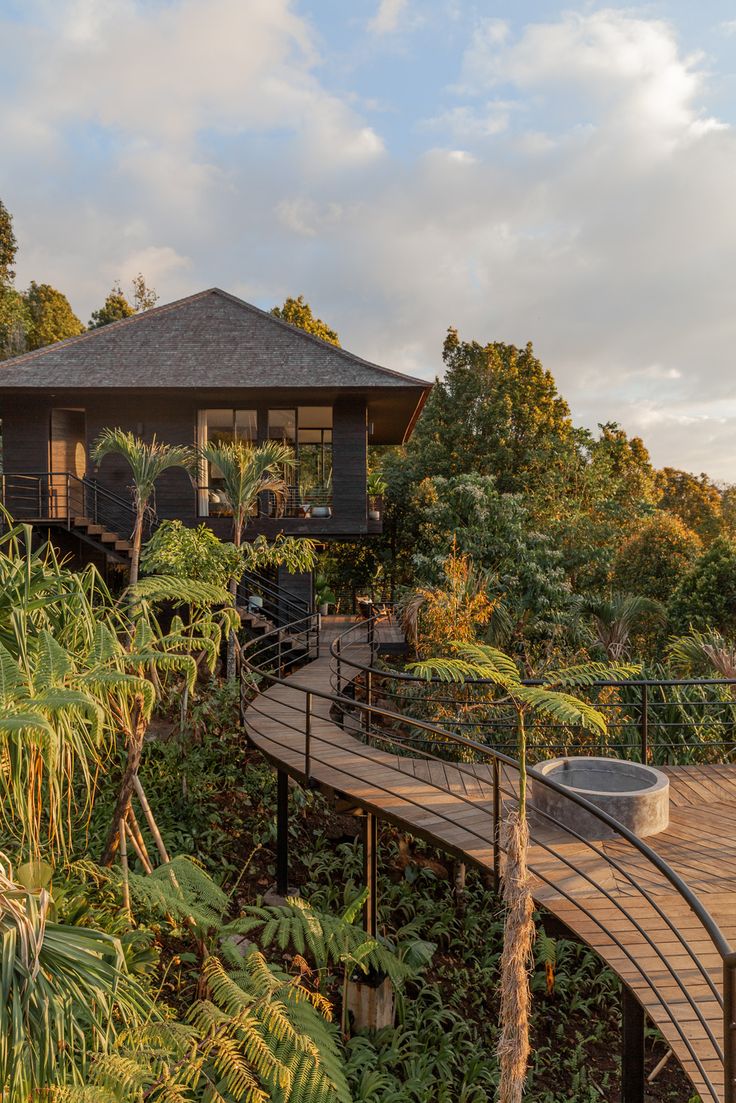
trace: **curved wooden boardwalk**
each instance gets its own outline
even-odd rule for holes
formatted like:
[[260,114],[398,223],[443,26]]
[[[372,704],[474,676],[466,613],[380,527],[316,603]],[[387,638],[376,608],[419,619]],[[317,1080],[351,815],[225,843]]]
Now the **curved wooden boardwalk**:
[[[530,861],[535,899],[590,945],[632,990],[653,1022],[658,1026],[704,1101],[722,1103],[724,1098],[722,978],[722,960],[702,922],[654,866],[624,839],[586,845],[568,836],[564,829],[537,822],[532,812]],[[312,699],[310,773],[312,781],[347,798],[359,806],[486,870],[493,870],[493,791],[489,765],[457,765],[398,756],[357,738],[330,717],[331,702],[315,695]],[[697,894],[730,943],[736,941],[736,766],[671,767],[671,812],[669,829],[648,841]],[[258,695],[244,713],[250,739],[270,760],[299,780],[305,779],[305,691],[332,692],[329,644],[340,628],[326,625],[320,657]],[[353,645],[351,654],[359,662],[368,660],[368,648]],[[501,791],[513,793],[514,779],[507,770]]]

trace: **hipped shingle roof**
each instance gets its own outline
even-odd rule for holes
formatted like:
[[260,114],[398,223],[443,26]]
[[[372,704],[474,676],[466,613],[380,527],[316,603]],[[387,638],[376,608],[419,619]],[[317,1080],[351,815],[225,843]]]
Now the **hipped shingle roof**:
[[208,389],[267,388],[430,388],[429,382],[383,368],[325,342],[215,287],[132,317],[0,363],[0,390],[21,388],[86,389],[193,388]]

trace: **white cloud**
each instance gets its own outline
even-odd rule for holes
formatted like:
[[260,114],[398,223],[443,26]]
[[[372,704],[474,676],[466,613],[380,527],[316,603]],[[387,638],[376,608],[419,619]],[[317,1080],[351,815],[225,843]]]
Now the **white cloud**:
[[567,12],[554,22],[529,24],[515,42],[509,42],[507,27],[492,19],[480,24],[464,57],[460,86],[467,92],[484,92],[508,81],[523,93],[542,93],[548,100],[546,108],[576,122],[587,114],[594,117],[597,125],[624,132],[631,140],[640,137],[658,151],[669,148],[671,142],[697,135],[720,124],[702,114],[695,101],[704,84],[700,54],[681,55],[672,27],[663,21],[641,18],[619,9],[602,9],[591,13]]
[[368,23],[368,28],[372,33],[380,35],[392,33],[398,29],[401,19],[407,8],[407,0],[380,0],[376,13]]
[[484,22],[469,41],[453,94],[425,109],[432,122],[412,129],[433,148],[393,155],[366,116],[365,100],[329,91],[314,30],[287,0],[169,0],[160,6],[139,0],[37,0],[27,11],[42,13],[13,27],[12,88],[0,117],[0,194],[16,216],[20,281],[46,279],[67,292],[82,318],[101,303],[111,279],[142,271],[166,301],[216,283],[265,306],[301,292],[357,353],[429,378],[441,369],[440,344],[449,323],[470,339],[533,342],[582,422],[616,420],[644,436],[656,460],[736,481],[736,408],[733,375],[736,324],[730,275],[736,267],[736,134],[713,121],[705,105],[709,77],[702,60],[682,50],[671,25],[622,10],[589,10],[526,26],[516,38],[502,21]]

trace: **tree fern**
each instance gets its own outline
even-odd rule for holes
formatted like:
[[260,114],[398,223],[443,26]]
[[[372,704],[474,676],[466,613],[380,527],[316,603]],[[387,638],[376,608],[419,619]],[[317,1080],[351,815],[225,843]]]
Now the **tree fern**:
[[136,1103],[143,1098],[151,1103],[216,1103],[352,1103],[345,1078],[339,1036],[324,1012],[324,1000],[308,990],[298,977],[289,977],[268,964],[258,950],[252,950],[231,967],[215,956],[207,959],[204,972],[212,998],[195,1003],[185,1023],[155,1023],[132,1029],[119,1039],[115,1051],[95,1059],[85,1087],[64,1088],[56,1093],[57,1103]]
[[222,932],[243,935],[258,933],[259,944],[265,948],[276,946],[283,951],[289,948],[310,959],[319,971],[331,965],[351,966],[366,974],[372,971],[388,975],[395,984],[401,984],[411,972],[394,952],[376,940],[368,937],[355,923],[365,898],[363,893],[341,916],[331,916],[316,912],[307,902],[297,897],[288,899],[283,906],[249,907],[245,909],[245,916],[228,925]]

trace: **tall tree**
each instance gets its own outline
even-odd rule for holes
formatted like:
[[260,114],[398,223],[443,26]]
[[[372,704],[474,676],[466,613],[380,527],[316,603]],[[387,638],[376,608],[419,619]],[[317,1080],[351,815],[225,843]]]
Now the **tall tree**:
[[449,329],[442,351],[447,373],[435,383],[408,449],[418,477],[438,475],[448,477],[464,474],[494,475],[500,493],[539,489],[573,448],[573,430],[567,405],[557,391],[555,381],[534,354],[531,343],[522,349],[498,341],[483,345],[475,341],[462,341],[454,328]]
[[135,309],[123,292],[119,283],[115,283],[108,294],[102,307],[98,310],[92,312],[88,329],[94,329],[130,317],[135,313]]
[[133,307],[136,314],[154,308],[159,299],[159,296],[155,289],[148,286],[142,273],[140,273],[132,279],[133,299]]
[[14,233],[11,214],[0,199],[0,361],[25,351],[25,334],[28,322],[28,311],[23,297],[13,286],[15,274],[14,266],[17,253],[17,241]]
[[658,495],[655,483],[655,476],[646,447],[639,437],[629,438],[621,427],[612,422],[600,424],[598,437],[583,429],[575,429],[576,448],[563,467],[554,472],[553,485],[540,512],[540,522],[562,554],[562,561],[573,589],[579,592],[602,592],[606,587],[614,560],[620,546],[653,511]]
[[336,346],[340,345],[338,334],[322,320],[314,315],[310,306],[305,300],[303,295],[299,295],[296,299],[288,296],[281,307],[276,306],[272,308],[271,314],[288,323],[304,330],[312,335]]
[[131,468],[133,483],[131,488],[135,513],[135,522],[132,538],[132,551],[129,582],[133,587],[138,580],[143,527],[146,513],[149,508],[157,480],[168,468],[179,467],[190,470],[194,462],[191,450],[184,446],[172,446],[158,442],[154,436],[150,444],[119,428],[109,429],[103,431],[94,443],[91,454],[94,462],[99,463],[106,456],[112,453],[122,456]]
[[81,334],[85,327],[73,312],[66,296],[47,283],[39,284],[32,280],[25,298],[28,308],[29,322],[26,336],[27,348],[31,350],[43,347],[64,339]]

